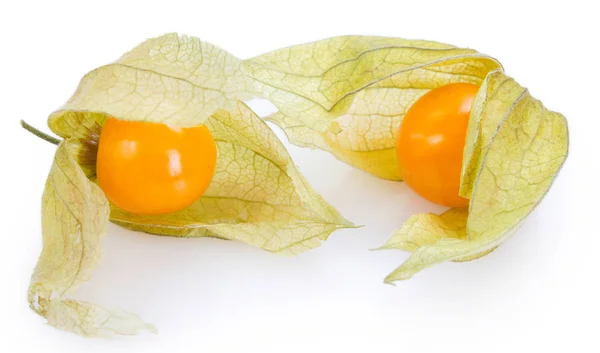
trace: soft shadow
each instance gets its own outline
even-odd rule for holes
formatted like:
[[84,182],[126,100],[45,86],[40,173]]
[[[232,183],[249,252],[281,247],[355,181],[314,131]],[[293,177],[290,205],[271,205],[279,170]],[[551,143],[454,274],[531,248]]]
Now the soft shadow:
[[314,277],[313,273],[324,273],[318,269],[322,264],[302,255],[294,258],[278,256],[242,243],[209,238],[198,238],[192,239],[155,236],[126,230],[111,224],[104,242],[104,259],[90,281],[83,284],[76,297],[110,308],[119,308],[137,313],[145,320],[167,327],[177,327],[180,316],[197,317],[202,320],[213,320],[226,313],[232,314],[252,304],[253,297],[273,304],[289,300],[302,293],[289,290],[304,283],[310,287],[311,282],[326,280],[321,276]]

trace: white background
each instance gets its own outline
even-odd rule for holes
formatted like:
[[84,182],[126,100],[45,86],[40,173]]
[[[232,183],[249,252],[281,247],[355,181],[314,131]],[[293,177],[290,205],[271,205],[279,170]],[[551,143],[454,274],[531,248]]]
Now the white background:
[[[482,1],[392,1],[385,3],[372,0],[332,2],[299,0],[274,2],[170,1],[136,3],[104,0],[100,2],[78,1],[7,1],[0,4],[0,144],[0,352],[349,352],[513,352],[558,349],[574,352],[598,352],[600,237],[598,222],[599,131],[598,14],[589,1],[499,1],[488,4]],[[161,334],[89,340],[51,328],[27,307],[26,295],[29,279],[41,249],[40,198],[55,147],[19,129],[20,118],[45,129],[45,117],[68,98],[85,72],[114,60],[144,39],[173,31],[197,36],[244,58],[289,45],[344,34],[370,34],[435,40],[477,49],[500,59],[507,71],[551,109],[566,114],[571,132],[570,157],[550,193],[515,236],[491,255],[471,263],[437,265],[394,287],[382,284],[383,277],[409,256],[400,251],[368,251],[382,244],[412,213],[442,210],[419,199],[401,183],[382,181],[345,165],[325,153],[288,146],[294,160],[315,188],[345,216],[365,228],[335,232],[323,246],[294,258],[282,258],[242,244],[211,239],[170,239],[125,231],[111,225],[105,243],[105,258],[91,281],[83,286],[76,297],[110,307],[130,310],[158,326]],[[259,113],[270,107],[260,104]]]

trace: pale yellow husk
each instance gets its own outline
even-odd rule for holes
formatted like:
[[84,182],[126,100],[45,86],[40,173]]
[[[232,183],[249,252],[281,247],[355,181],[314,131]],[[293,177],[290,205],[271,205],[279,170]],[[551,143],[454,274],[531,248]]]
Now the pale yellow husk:
[[[29,300],[33,309],[48,320],[51,325],[86,336],[97,336],[111,333],[132,334],[140,330],[155,330],[153,326],[145,323],[131,313],[106,310],[90,303],[79,302],[70,298],[76,288],[90,277],[100,260],[101,242],[108,219],[129,229],[157,234],[184,237],[209,236],[241,241],[272,252],[291,255],[319,246],[335,230],[354,226],[316,193],[298,171],[286,150],[266,124],[243,103],[236,100],[248,96],[248,88],[241,68],[242,62],[224,51],[195,38],[175,35],[168,35],[146,41],[113,63],[94,70],[83,78],[76,92],[63,107],[50,116],[49,125],[53,132],[65,138],[57,152],[44,196],[43,215],[44,246],[31,283]],[[147,217],[129,214],[108,204],[102,192],[94,182],[96,145],[103,123],[109,115],[121,119],[164,123],[182,127],[206,124],[216,141],[218,154],[216,172],[208,190],[197,202],[182,211],[158,217]]]
[[473,104],[468,129],[461,183],[461,194],[470,198],[469,209],[452,209],[440,215],[430,214],[421,214],[411,217],[388,241],[383,247],[387,249],[400,249],[413,252],[408,260],[386,277],[386,282],[408,279],[421,270],[444,261],[462,261],[475,259],[491,252],[515,232],[518,227],[540,202],[552,184],[567,156],[568,150],[568,132],[566,120],[561,114],[549,111],[524,88],[499,70],[490,73],[481,87]]
[[455,82],[466,82],[482,85],[471,112],[464,154],[460,194],[472,200],[469,209],[451,210],[441,215],[427,214],[415,215],[405,223],[382,248],[399,249],[414,252],[408,260],[386,278],[386,282],[409,278],[421,269],[446,260],[465,261],[474,259],[489,253],[509,237],[545,195],[566,157],[568,148],[567,124],[563,116],[547,110],[522,87],[504,74],[498,61],[478,52],[435,42],[376,37],[342,36],[282,49],[245,61],[243,67],[254,90],[277,105],[279,111],[267,118],[281,127],[293,143],[301,146],[326,150],[341,160],[384,179],[401,180],[396,159],[396,138],[404,115],[413,103],[429,90]]

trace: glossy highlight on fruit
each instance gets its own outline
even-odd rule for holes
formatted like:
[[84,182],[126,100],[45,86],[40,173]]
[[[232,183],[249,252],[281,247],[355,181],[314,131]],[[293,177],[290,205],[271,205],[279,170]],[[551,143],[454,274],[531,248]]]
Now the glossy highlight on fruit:
[[407,112],[401,124],[397,141],[397,154],[399,167],[404,180],[417,194],[434,203],[451,207],[467,207],[469,200],[459,196],[461,167],[467,127],[472,103],[480,86],[468,83],[454,83],[431,90],[416,101]]
[[156,123],[120,120],[110,117],[105,123],[100,135],[96,165],[98,182],[108,199],[117,206],[130,213],[155,215],[173,212],[187,207],[200,197],[208,187],[213,176],[216,163],[216,145],[210,132],[205,125],[188,128],[182,128]]

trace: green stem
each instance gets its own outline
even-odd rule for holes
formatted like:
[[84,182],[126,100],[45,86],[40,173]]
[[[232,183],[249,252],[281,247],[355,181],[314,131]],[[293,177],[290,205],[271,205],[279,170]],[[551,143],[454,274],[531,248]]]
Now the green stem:
[[26,123],[25,121],[21,120],[20,122],[22,127],[26,130],[38,137],[42,139],[55,145],[59,145],[61,141],[61,140],[51,136],[45,133]]

